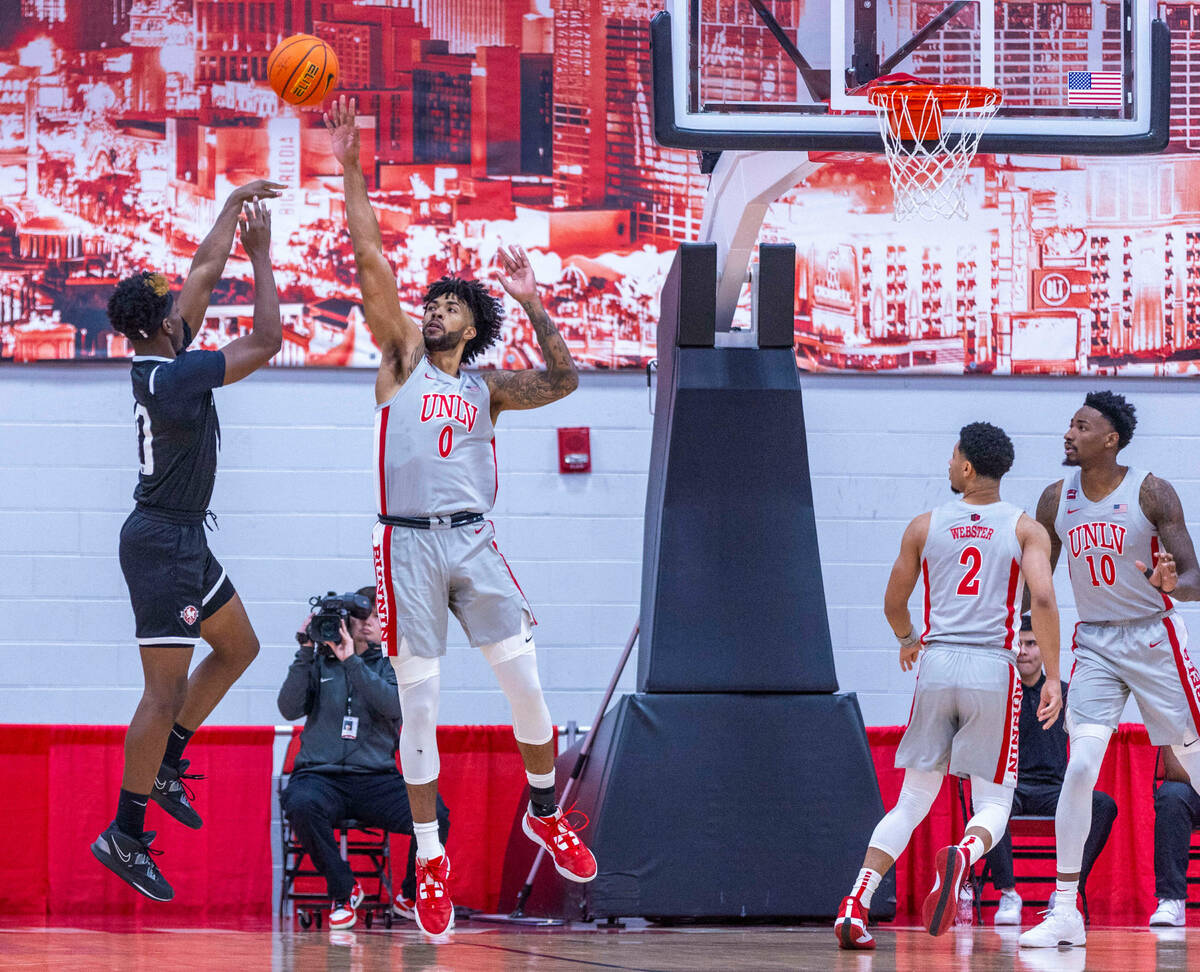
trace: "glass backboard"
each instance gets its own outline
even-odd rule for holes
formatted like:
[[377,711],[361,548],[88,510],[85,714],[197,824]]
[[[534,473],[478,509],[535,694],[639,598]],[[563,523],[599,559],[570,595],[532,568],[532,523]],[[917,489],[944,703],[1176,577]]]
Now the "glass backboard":
[[882,75],[907,74],[931,83],[997,86],[1005,99],[979,151],[1069,155],[1145,153],[1165,149],[1169,132],[1169,32],[1155,16],[1153,0],[737,0],[673,0],[652,23],[657,139],[665,145],[711,150],[760,149],[883,151],[877,124],[862,87]]

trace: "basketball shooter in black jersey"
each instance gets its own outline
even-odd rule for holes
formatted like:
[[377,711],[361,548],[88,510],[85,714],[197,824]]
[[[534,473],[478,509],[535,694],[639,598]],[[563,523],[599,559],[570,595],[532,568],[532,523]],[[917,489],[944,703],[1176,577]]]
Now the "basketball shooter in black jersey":
[[[140,475],[134,494],[135,508],[121,529],[119,555],[133,608],[145,682],[144,693],[126,734],[124,772],[116,817],[91,845],[97,859],[138,891],[155,900],[169,901],[175,893],[153,862],[144,820],[148,799],[154,799],[174,818],[190,828],[201,828],[201,819],[189,802],[185,783],[188,761],[180,758],[187,741],[257,654],[259,643],[233,584],[207,547],[204,519],[214,485],[220,431],[211,389],[238,381],[266,364],[282,347],[279,303],[270,260],[270,217],[260,200],[277,197],[282,186],[261,180],[236,189],[227,200],[212,230],[198,248],[185,283],[173,302],[165,277],[144,271],[120,282],[107,305],[111,326],[130,340],[135,351],[131,370]],[[255,291],[253,331],[217,351],[185,350],[191,339],[190,323],[202,327],[213,286],[220,280],[237,229],[253,268]],[[203,639],[213,649],[188,678],[194,647]]]

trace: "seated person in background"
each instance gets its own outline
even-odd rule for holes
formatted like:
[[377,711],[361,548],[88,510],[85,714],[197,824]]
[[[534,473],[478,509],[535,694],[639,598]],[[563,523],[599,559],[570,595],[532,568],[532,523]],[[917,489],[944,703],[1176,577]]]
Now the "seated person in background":
[[1200,797],[1191,785],[1190,779],[1169,745],[1159,749],[1163,761],[1164,779],[1155,792],[1155,855],[1154,859],[1155,891],[1159,905],[1148,921],[1151,926],[1184,926],[1187,891],[1187,871],[1192,830],[1200,824]]
[[[401,711],[394,669],[380,651],[380,626],[375,610],[375,585],[356,591],[372,608],[366,620],[350,617],[338,644],[315,646],[309,638],[307,620],[297,636],[301,644],[278,695],[278,707],[285,720],[307,717],[294,769],[282,798],[282,809],[316,868],[326,880],[332,904],[329,920],[331,930],[353,927],[364,892],[341,855],[332,827],[337,820],[353,819],[366,826],[412,835],[412,818],[405,783],[396,765]],[[415,861],[416,840],[410,842],[407,872],[393,909],[411,920],[416,890]],[[437,808],[440,839],[444,842],[448,833],[448,810],[439,797]]]
[[[1054,816],[1067,764],[1069,738],[1062,718],[1043,731],[1036,717],[1044,676],[1040,650],[1032,629],[1030,615],[1023,615],[1019,637],[1020,648],[1017,667],[1023,686],[1020,727],[1018,780],[1010,816],[1027,815]],[[986,856],[991,872],[993,885],[1000,893],[1000,902],[994,918],[995,925],[1017,925],[1021,924],[1022,900],[1015,890],[1011,834],[1007,831]],[[1084,849],[1079,888],[1085,890],[1088,875],[1107,840],[1117,813],[1115,801],[1106,793],[1094,789],[1091,827]],[[1067,705],[1069,685],[1063,683],[1062,693],[1064,709]]]

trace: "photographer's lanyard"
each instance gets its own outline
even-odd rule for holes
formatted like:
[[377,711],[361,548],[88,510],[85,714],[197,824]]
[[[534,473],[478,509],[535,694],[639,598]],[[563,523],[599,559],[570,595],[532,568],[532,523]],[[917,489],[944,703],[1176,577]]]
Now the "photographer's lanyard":
[[344,740],[355,740],[357,737],[358,725],[359,721],[358,717],[351,715],[352,691],[349,679],[343,669],[343,677],[346,678],[346,709],[342,724],[341,738]]

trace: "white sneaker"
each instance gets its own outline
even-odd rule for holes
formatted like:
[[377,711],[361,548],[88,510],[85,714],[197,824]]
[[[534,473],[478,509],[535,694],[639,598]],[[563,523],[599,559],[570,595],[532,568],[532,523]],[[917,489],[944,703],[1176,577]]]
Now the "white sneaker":
[[329,914],[328,923],[331,930],[346,930],[354,926],[357,920],[356,910],[363,902],[365,895],[360,883],[356,881],[348,900],[334,901]]
[[1083,946],[1086,942],[1086,931],[1082,915],[1077,909],[1047,912],[1042,922],[1020,936],[1019,943],[1022,948],[1056,948],[1062,946]]
[[994,917],[994,925],[1020,925],[1021,921],[1023,903],[1021,898],[1014,888],[1001,892],[999,904]]
[[1159,899],[1157,908],[1149,919],[1149,926],[1184,926],[1186,922],[1186,900]]

